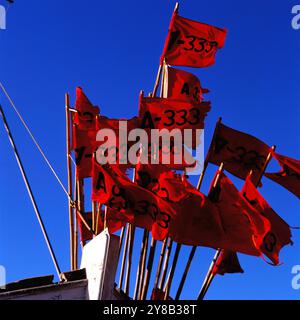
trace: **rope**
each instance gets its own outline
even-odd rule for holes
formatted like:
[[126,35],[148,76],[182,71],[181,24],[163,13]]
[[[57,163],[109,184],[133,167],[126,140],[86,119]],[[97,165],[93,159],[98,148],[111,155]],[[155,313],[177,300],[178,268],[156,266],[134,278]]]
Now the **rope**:
[[31,131],[20,113],[17,108],[12,99],[5,88],[3,84],[0,81],[0,86],[6,97],[10,103],[29,135],[47,164],[63,190],[69,199],[71,202],[72,200],[68,192],[55,170],[48,159]]

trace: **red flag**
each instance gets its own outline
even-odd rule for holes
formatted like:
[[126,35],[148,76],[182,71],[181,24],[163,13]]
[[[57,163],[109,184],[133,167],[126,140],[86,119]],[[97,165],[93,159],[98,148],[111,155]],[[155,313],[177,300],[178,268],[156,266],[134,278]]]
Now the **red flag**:
[[[102,116],[98,116],[93,128],[87,129],[86,125],[81,127],[77,124],[73,124],[73,137],[72,141],[73,145],[73,149],[75,152],[76,170],[77,178],[81,179],[93,176],[92,175],[92,158],[94,153],[101,147],[100,155],[104,155],[108,162],[115,160],[118,165],[125,169],[132,166],[127,159],[127,153],[130,143],[121,143],[120,135],[123,135],[123,139],[127,141],[127,132],[123,130],[120,133],[119,126],[119,122],[123,121],[127,123],[127,131],[129,131],[139,126],[138,118],[135,117],[128,120],[124,119],[112,119]],[[114,133],[116,139],[113,141],[109,140],[101,141],[96,141],[97,134],[99,129],[111,129]],[[104,148],[104,143],[106,144]]]
[[270,147],[260,140],[250,135],[233,129],[221,123],[219,123],[216,128],[213,140],[212,140],[208,156],[208,161],[217,165],[220,165],[223,161],[225,170],[242,179],[245,179],[251,170],[253,171],[253,178],[257,179],[263,170],[267,157],[270,151]]
[[144,129],[150,128],[151,129],[166,129],[170,130],[175,129],[204,129],[204,120],[211,107],[209,102],[193,103],[186,101],[172,99],[151,97],[140,97],[139,115],[141,119],[141,128]]
[[219,247],[229,249],[232,251],[240,252],[251,255],[260,256],[262,251],[260,249],[265,237],[270,230],[270,224],[269,220],[260,214],[256,209],[251,206],[235,187],[231,181],[222,173],[221,173],[217,187],[211,189],[210,197],[214,202],[218,209],[221,217],[222,225],[226,235],[226,247]]
[[214,64],[216,51],[224,46],[227,31],[223,29],[199,22],[187,19],[180,16],[174,12],[171,22],[167,38],[161,60],[161,64],[165,58],[165,62],[171,65],[195,67],[207,67]]
[[[116,162],[116,164],[123,165],[126,167],[130,167],[133,165],[128,162],[128,151],[133,142],[128,142],[128,134],[131,130],[139,128],[140,125],[138,117],[134,117],[130,119],[112,119],[102,116],[98,117],[96,129],[97,127],[97,131],[103,129],[110,129],[114,133],[115,139],[111,140],[110,137],[102,141],[97,141],[98,156],[102,155],[107,159],[108,163],[113,163],[114,159]],[[120,125],[122,121],[122,127]]]
[[145,189],[130,181],[125,174],[116,167],[107,166],[101,166],[94,161],[93,172],[93,188],[92,199],[106,205],[111,208],[119,211],[122,213],[127,215],[135,225],[152,231],[152,235],[155,239],[160,240],[164,239],[167,235],[170,222],[175,214],[175,209],[172,205]]
[[81,179],[92,176],[92,160],[93,154],[96,150],[96,130],[89,130],[81,129],[75,125],[73,127],[73,140],[72,138],[73,145],[73,149],[75,153],[76,173],[77,179]]
[[144,164],[140,162],[136,165],[136,181],[138,185],[142,187],[151,191],[157,189],[159,178],[160,176],[163,172],[168,170],[168,167],[161,164],[153,164],[155,165],[148,164]]
[[275,173],[265,173],[265,176],[281,185],[288,190],[294,194],[299,198],[300,198],[300,161],[295,159],[291,158],[275,153],[274,152],[274,157],[279,163],[282,168],[281,172]]
[[210,91],[201,87],[200,80],[196,76],[191,73],[181,70],[170,67],[166,65],[166,72],[164,84],[164,97],[173,99],[189,101],[190,102],[198,103],[203,101],[203,94]]
[[95,106],[93,106],[80,87],[76,87],[76,96],[75,109],[78,111],[74,114],[74,118],[73,123],[77,125],[80,129],[88,130],[90,129],[94,129],[96,117],[96,115],[98,115],[100,111],[99,107]]
[[263,239],[263,242],[260,249],[275,265],[279,264],[279,252],[284,246],[292,243],[291,238],[291,231],[289,225],[273,210],[262,196],[255,187],[251,181],[249,177],[248,177],[245,182],[244,186],[241,192],[242,194],[252,207],[253,207],[264,217],[269,220],[271,227],[270,231],[267,233]]
[[236,252],[235,252],[228,250],[222,250],[221,254],[220,254],[214,267],[212,271],[213,275],[220,274],[218,275],[223,275],[227,273],[244,273],[244,270],[242,269],[237,256]]

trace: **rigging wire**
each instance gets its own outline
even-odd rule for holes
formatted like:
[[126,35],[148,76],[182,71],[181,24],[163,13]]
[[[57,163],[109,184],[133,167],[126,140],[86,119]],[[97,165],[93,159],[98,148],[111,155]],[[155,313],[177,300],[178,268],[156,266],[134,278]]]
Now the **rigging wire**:
[[[70,201],[73,201],[70,196],[66,188],[48,159],[41,147],[35,138],[33,134],[22,116],[16,106],[8,92],[0,80],[0,86],[3,92],[13,108],[22,123],[29,135],[33,142],[36,146],[53,174]],[[73,160],[74,163],[74,161],[71,156],[72,161]]]

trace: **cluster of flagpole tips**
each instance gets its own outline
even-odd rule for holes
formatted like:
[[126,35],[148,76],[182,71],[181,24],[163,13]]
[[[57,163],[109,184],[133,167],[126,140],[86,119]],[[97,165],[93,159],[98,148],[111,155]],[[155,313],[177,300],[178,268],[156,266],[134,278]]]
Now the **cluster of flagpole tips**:
[[[96,136],[100,129],[110,129],[114,131],[116,140],[120,140],[119,121],[124,119],[111,119],[100,114],[100,110],[89,101],[81,88],[77,88],[75,108],[70,108],[69,95],[66,95],[68,182],[71,254],[71,266],[74,271],[78,266],[78,238],[82,246],[106,228],[112,234],[117,232],[120,236],[119,255],[119,277],[116,281],[116,289],[127,298],[162,300],[179,299],[198,245],[213,248],[216,252],[197,299],[203,299],[215,275],[219,274],[243,272],[237,256],[238,252],[262,258],[274,265],[279,265],[279,253],[282,247],[292,243],[290,226],[278,216],[258,191],[263,176],[275,181],[299,197],[300,193],[300,161],[275,153],[275,146],[270,146],[255,137],[227,126],[218,119],[197,187],[192,185],[186,172],[188,164],[183,161],[179,164],[174,161],[174,149],[170,148],[170,163],[164,164],[160,163],[162,153],[158,151],[158,164],[138,162],[134,165],[120,161],[122,150],[114,145],[108,146],[118,158],[115,164],[100,164],[97,160],[97,151],[105,141],[97,141]],[[224,46],[227,30],[181,17],[178,13],[178,3],[172,16],[153,91],[146,97],[141,93],[139,101],[139,111],[137,116],[127,120],[127,129],[166,129],[193,130],[204,129],[205,118],[211,107],[211,103],[204,100],[203,95],[209,91],[202,87],[198,78],[191,73],[172,67],[177,66],[204,68],[214,64],[217,51]],[[190,246],[191,250],[175,295],[171,298],[170,291],[182,245]],[[199,191],[209,163],[219,166],[207,196]],[[86,211],[84,195],[87,187],[86,178],[92,178],[91,211]],[[265,173],[271,158],[276,159],[283,170],[273,173]],[[239,191],[226,175],[226,171],[245,181],[243,188]],[[133,245],[141,245],[137,263],[137,271],[132,273]],[[138,227],[143,231],[141,244],[134,240]],[[128,178],[127,172],[131,167],[134,177]],[[196,141],[190,141],[190,148],[196,148]],[[72,173],[75,162],[75,178]],[[151,281],[152,270],[156,274]],[[156,95],[161,84],[160,95]],[[163,150],[159,144],[158,150]],[[73,162],[72,151],[75,157]]]

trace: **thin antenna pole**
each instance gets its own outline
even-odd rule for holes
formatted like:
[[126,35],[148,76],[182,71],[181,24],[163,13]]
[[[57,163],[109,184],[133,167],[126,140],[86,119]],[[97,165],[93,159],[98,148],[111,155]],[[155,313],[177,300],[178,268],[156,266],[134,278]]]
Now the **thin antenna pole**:
[[46,243],[50,254],[58,276],[62,281],[61,272],[57,260],[50,241],[46,230],[41,216],[30,185],[25,171],[21,160],[15,143],[11,132],[1,105],[0,106],[0,113],[2,117],[4,125],[5,128],[9,138],[10,143],[14,151],[15,156],[20,170],[30,198],[37,218],[42,232]]
[[68,183],[69,206],[69,218],[70,240],[70,252],[71,270],[75,270],[75,258],[74,253],[75,243],[74,230],[74,206],[72,202],[73,200],[73,193],[72,176],[71,153],[71,122],[69,108],[70,110],[70,102],[69,95],[68,92],[65,96],[66,121],[66,143],[67,161]]

